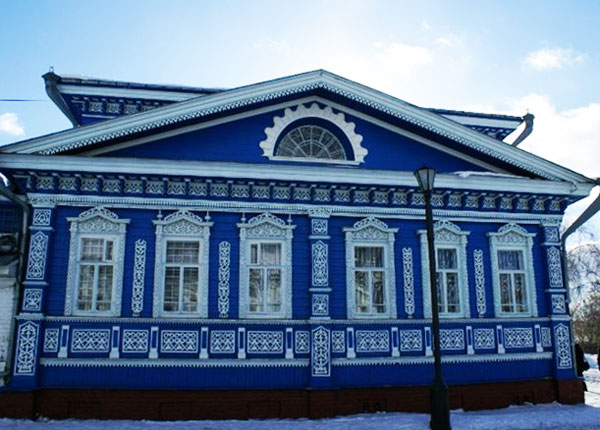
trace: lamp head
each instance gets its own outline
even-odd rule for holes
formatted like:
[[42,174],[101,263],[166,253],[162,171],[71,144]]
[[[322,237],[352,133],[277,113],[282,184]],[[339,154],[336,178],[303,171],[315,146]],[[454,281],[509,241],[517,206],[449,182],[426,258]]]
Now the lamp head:
[[435,177],[436,173],[435,169],[424,166],[414,172],[414,176],[415,176],[420,187],[423,192],[432,191],[434,184]]

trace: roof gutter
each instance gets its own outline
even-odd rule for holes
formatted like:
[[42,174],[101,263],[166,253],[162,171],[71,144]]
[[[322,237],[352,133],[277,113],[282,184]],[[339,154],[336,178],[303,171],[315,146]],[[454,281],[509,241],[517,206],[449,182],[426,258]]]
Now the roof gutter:
[[525,127],[523,131],[521,133],[511,145],[515,147],[516,147],[524,140],[530,135],[533,130],[533,126],[534,116],[533,114],[527,113],[523,118],[523,119],[525,123]]
[[80,125],[77,119],[74,115],[69,107],[63,98],[60,91],[58,90],[57,85],[60,81],[61,77],[57,75],[51,70],[51,71],[43,75],[42,76],[45,82],[45,86],[46,92],[50,98],[55,104],[67,117],[70,121],[74,127],[79,127]]
[[[0,180],[0,195],[5,197],[19,206],[22,211],[22,220],[21,231],[19,237],[19,250],[17,274],[17,286],[13,303],[12,315],[10,321],[9,333],[11,333],[8,339],[6,358],[6,362],[9,366],[9,370],[5,376],[5,385],[8,385],[10,376],[12,373],[12,368],[14,364],[12,358],[13,349],[13,344],[16,338],[16,329],[15,318],[20,300],[20,295],[24,288],[23,282],[25,278],[25,258],[27,249],[28,231],[28,224],[30,209],[25,199],[18,196],[7,186]],[[10,181],[10,187],[14,186]]]

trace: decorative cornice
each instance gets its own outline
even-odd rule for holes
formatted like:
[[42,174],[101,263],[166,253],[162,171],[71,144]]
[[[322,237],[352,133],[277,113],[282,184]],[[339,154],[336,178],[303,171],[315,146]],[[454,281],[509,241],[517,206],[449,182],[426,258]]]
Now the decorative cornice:
[[[442,355],[442,363],[455,364],[481,362],[495,362],[518,361],[543,360],[552,360],[553,352],[543,352],[541,353],[525,353],[503,354],[456,355]],[[393,357],[359,358],[350,359],[344,358],[334,358],[332,361],[332,366],[341,367],[350,366],[387,365],[409,365],[432,364],[435,358],[431,357],[413,356],[415,357],[401,357],[397,358]]]
[[[29,171],[39,171],[123,175],[172,176],[176,171],[178,176],[186,176],[194,178],[250,179],[268,181],[306,181],[308,177],[312,182],[366,186],[400,186],[417,187],[416,181],[412,172],[377,169],[345,169],[327,166],[311,166],[270,165],[266,169],[264,164],[201,161],[165,160],[135,159],[107,157],[94,157],[94,162],[90,164],[90,157],[80,156],[58,156],[49,157],[25,154],[0,154],[0,164],[6,169]],[[437,174],[436,179],[436,188],[441,189],[466,190],[488,192],[506,192],[536,194],[550,194],[572,196],[587,196],[594,185],[586,182],[561,182],[519,177],[478,176],[474,175],[465,177],[458,174]]]

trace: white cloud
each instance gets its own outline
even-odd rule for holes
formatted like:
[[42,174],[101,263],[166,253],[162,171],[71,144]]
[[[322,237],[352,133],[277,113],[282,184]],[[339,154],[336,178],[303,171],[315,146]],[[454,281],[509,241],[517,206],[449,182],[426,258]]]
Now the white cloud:
[[430,50],[422,46],[404,44],[402,43],[394,43],[384,46],[379,46],[379,51],[376,55],[376,59],[389,72],[406,77],[411,75],[414,70],[422,66],[432,64],[434,60]]
[[539,71],[542,71],[554,69],[560,69],[583,61],[585,57],[585,54],[579,53],[571,49],[553,48],[545,48],[529,53],[524,60],[525,64]]
[[24,135],[25,131],[23,126],[20,122],[17,114],[8,112],[6,113],[0,114],[0,134],[7,134],[11,136],[20,136]]

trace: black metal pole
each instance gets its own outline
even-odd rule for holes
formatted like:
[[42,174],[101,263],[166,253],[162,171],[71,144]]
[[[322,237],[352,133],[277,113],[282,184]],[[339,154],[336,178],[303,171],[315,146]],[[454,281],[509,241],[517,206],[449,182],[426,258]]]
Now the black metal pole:
[[436,266],[434,242],[433,217],[431,201],[431,190],[424,191],[425,203],[426,223],[430,276],[430,283],[432,314],[433,343],[434,351],[434,364],[435,376],[430,391],[430,405],[431,415],[430,426],[431,430],[451,430],[448,392],[448,388],[443,378],[441,362],[440,333],[438,301],[436,282]]

